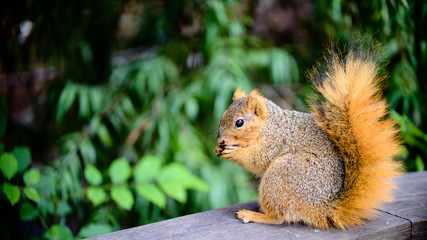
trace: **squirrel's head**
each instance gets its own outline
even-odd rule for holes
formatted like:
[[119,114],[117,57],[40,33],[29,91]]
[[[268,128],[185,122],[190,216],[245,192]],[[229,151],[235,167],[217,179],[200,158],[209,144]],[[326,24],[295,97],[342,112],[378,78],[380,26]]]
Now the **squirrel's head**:
[[253,90],[247,97],[244,92],[239,87],[234,94],[232,103],[222,116],[219,127],[217,139],[218,145],[215,149],[215,153],[220,157],[226,146],[245,148],[251,145],[252,143],[255,144],[257,139],[260,134],[264,122],[267,117],[268,110],[264,98],[257,90]]

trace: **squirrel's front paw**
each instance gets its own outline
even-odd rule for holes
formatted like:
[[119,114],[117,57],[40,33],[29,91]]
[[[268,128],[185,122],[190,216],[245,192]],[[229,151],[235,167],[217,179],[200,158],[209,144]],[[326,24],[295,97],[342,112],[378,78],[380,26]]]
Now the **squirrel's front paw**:
[[232,157],[235,150],[238,149],[238,146],[230,145],[225,145],[222,151],[221,151],[219,156],[226,159],[231,160],[234,158]]

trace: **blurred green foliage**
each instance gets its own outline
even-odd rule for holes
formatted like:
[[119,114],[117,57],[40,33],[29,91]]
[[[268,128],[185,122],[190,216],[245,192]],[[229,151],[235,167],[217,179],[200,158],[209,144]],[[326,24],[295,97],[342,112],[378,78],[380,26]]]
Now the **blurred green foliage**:
[[[420,0],[408,2],[404,0],[354,1],[239,1],[235,0],[183,1],[108,0],[92,2],[31,1],[28,5],[18,2],[11,4],[1,3],[0,59],[1,73],[11,75],[21,72],[29,72],[40,66],[55,69],[55,79],[43,82],[41,91],[34,93],[32,87],[38,84],[31,78],[24,81],[6,80],[2,87],[4,95],[0,102],[0,154],[1,206],[5,215],[14,217],[0,222],[2,239],[35,237],[53,239],[83,238],[160,220],[246,201],[256,198],[256,182],[245,170],[233,163],[216,157],[213,153],[218,122],[231,99],[233,91],[239,86],[246,90],[273,85],[273,92],[283,95],[277,88],[282,85],[296,93],[283,97],[292,104],[297,97],[304,99],[311,91],[303,71],[313,64],[329,40],[347,42],[359,34],[367,34],[383,44],[390,80],[386,90],[391,103],[391,115],[400,126],[405,147],[401,157],[409,171],[424,170],[427,158],[426,98],[427,84],[423,83],[426,67],[426,26],[427,4]],[[30,101],[24,113],[18,111],[13,90],[19,88],[20,83],[30,94]]]

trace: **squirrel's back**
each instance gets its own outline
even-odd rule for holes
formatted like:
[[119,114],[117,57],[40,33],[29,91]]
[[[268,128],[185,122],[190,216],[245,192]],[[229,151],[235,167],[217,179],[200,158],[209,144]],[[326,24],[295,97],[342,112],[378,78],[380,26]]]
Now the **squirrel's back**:
[[380,75],[376,53],[373,47],[361,42],[354,42],[349,46],[347,56],[341,57],[332,47],[326,58],[326,64],[314,70],[310,75],[316,89],[321,95],[311,101],[310,105],[311,111],[315,116],[316,123],[328,134],[339,150],[344,160],[345,172],[344,188],[339,197],[335,200],[333,214],[330,218],[331,224],[343,228],[352,225],[359,225],[363,223],[363,219],[371,219],[375,214],[375,209],[384,201],[392,200],[391,190],[395,187],[390,177],[398,175],[402,165],[394,159],[400,150],[400,142],[398,138],[398,129],[393,121],[387,117],[387,103],[381,96],[379,92],[383,79]]

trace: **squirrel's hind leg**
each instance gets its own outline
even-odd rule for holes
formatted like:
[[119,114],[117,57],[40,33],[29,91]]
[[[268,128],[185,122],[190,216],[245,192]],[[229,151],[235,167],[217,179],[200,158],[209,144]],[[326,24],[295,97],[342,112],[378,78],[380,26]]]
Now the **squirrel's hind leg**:
[[267,215],[263,213],[246,210],[241,210],[236,213],[238,218],[244,223],[253,222],[257,223],[272,224],[281,224],[285,221],[281,220],[279,220],[271,216]]

